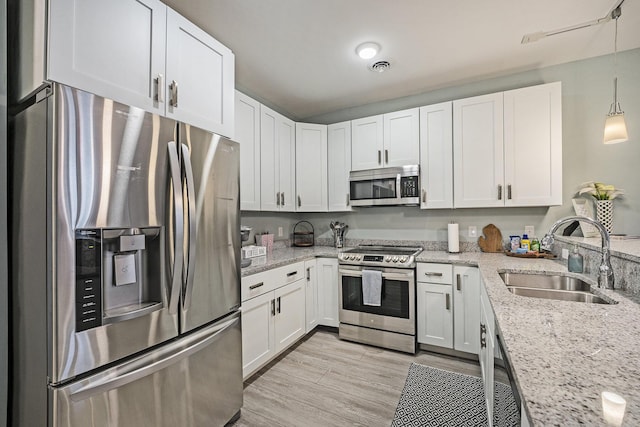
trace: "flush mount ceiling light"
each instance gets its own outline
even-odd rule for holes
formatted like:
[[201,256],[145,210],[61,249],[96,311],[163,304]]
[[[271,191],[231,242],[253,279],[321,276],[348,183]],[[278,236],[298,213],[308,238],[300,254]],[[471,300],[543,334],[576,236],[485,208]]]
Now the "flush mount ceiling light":
[[356,52],[360,58],[365,59],[370,59],[376,56],[380,50],[380,45],[374,42],[366,42],[357,46]]
[[597,25],[603,24],[610,21],[611,19],[615,19],[612,15],[617,8],[618,10],[625,0],[616,0],[616,3],[604,17],[590,21],[551,31],[542,31],[531,33],[524,35],[521,41],[521,44],[525,44],[535,42],[543,38],[572,31]]
[[621,10],[619,6],[613,11],[611,16],[615,21],[614,52],[614,98],[605,122],[603,144],[613,144],[628,141],[628,135],[623,112],[617,98],[617,41],[618,19],[621,14]]

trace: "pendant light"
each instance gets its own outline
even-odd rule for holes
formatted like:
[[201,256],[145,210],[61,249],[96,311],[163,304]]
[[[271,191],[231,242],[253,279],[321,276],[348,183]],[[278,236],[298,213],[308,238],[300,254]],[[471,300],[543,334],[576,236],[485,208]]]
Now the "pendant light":
[[618,19],[621,14],[621,9],[619,5],[611,14],[612,19],[615,19],[614,57],[614,98],[605,122],[604,135],[603,144],[613,144],[628,141],[628,135],[624,115],[617,98],[617,43]]

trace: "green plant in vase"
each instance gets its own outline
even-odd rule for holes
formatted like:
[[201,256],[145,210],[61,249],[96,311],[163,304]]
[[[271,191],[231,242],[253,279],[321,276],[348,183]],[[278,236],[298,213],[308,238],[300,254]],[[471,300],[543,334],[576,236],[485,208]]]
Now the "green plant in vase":
[[578,194],[583,195],[587,194],[591,196],[595,199],[597,220],[606,228],[609,233],[612,233],[613,210],[613,200],[624,195],[624,190],[615,188],[615,186],[599,182],[591,181],[582,184]]

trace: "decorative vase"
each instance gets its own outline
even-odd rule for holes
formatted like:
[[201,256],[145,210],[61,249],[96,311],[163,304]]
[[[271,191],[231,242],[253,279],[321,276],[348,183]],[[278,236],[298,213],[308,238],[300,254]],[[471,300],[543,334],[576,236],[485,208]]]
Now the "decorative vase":
[[612,232],[613,208],[613,200],[596,200],[596,212],[597,220],[604,226],[606,230],[610,233]]

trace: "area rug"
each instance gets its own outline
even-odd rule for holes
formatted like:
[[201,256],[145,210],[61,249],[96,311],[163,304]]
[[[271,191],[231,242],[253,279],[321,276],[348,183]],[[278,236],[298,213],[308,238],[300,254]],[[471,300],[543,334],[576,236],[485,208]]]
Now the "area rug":
[[[412,363],[406,381],[391,427],[464,426],[488,426],[482,379],[476,377],[460,374]],[[496,387],[497,399],[494,418],[494,425],[499,427],[520,425],[520,419],[515,401],[508,385],[498,383]]]

